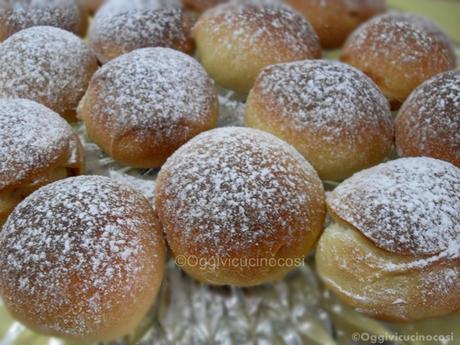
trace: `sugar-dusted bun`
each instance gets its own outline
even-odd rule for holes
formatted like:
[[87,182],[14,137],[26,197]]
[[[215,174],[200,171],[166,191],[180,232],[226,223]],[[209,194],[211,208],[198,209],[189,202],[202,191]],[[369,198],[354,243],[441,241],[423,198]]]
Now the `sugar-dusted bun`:
[[76,108],[88,85],[90,79],[97,67],[97,61],[95,56],[82,40],[73,34],[64,30],[52,27],[33,27],[21,31],[11,36],[0,45],[0,98],[24,98],[33,100],[43,104],[58,113],[67,120],[71,121],[75,119]]
[[6,306],[13,316],[28,327],[40,333],[72,339],[89,341],[100,340],[112,340],[128,333],[140,322],[153,302],[161,284],[163,275],[165,255],[161,229],[153,210],[145,198],[133,190],[102,176],[83,176],[59,181],[41,188],[22,202],[11,215],[0,234],[0,294]]
[[230,284],[240,286],[251,286],[278,279],[301,263],[322,231],[325,216],[324,193],[320,179],[307,161],[292,147],[268,133],[248,128],[227,127],[205,132],[190,141],[173,154],[161,170],[156,185],[156,206],[169,245],[176,260],[186,272],[199,281],[216,285]]
[[437,74],[455,68],[456,60],[452,43],[444,32],[436,25],[425,18],[414,15],[395,12],[391,12],[379,16],[363,24],[348,38],[341,55],[341,60],[354,66],[361,70],[374,80],[389,100],[393,109],[397,109],[418,85]]
[[0,103],[0,227],[18,203],[35,190],[42,186],[60,179],[81,174],[84,168],[84,159],[82,149],[78,138],[70,126],[59,115],[42,105],[28,100],[20,99],[8,100],[2,99]]
[[189,8],[198,12],[202,12],[219,4],[228,1],[226,0],[182,0],[183,5],[187,8]]
[[247,126],[268,131],[293,145],[314,167],[322,179],[335,181],[343,179],[358,171],[381,162],[389,153],[393,145],[393,124],[388,102],[372,81],[359,70],[341,63],[319,60],[307,60],[268,66],[262,71],[249,95],[246,107],[245,122]]
[[398,153],[402,156],[428,156],[448,161],[460,168],[460,71],[456,70],[440,74],[425,82],[416,89],[406,101],[400,111],[396,120],[396,141]]
[[88,19],[84,11],[83,12],[75,0],[2,0],[0,3],[0,41],[4,40],[13,34],[24,29],[35,26],[51,26],[61,28],[65,30],[70,31],[78,35],[83,36],[86,32],[88,24]]
[[326,284],[338,297],[358,310],[375,317],[395,321],[412,321],[444,315],[460,310],[460,169],[447,162],[430,158],[401,158],[358,173],[338,186],[327,198],[328,208],[334,219],[321,238],[317,247],[316,258],[318,272]]
[[87,13],[92,15],[93,14],[99,9],[106,0],[78,0],[78,2],[80,5]]
[[144,168],[160,167],[172,153],[190,139],[201,132],[215,127],[218,119],[218,99],[213,83],[199,63],[188,55],[168,48],[144,48],[124,55],[104,65],[94,76],[80,105],[78,115],[85,123],[89,137],[114,159],[133,167]]
[[318,38],[312,27],[302,16],[291,9],[280,4],[246,2],[242,1],[233,1],[220,5],[205,12],[198,20],[194,27],[192,32],[197,44],[197,54],[203,65],[210,75],[220,84],[225,87],[243,93],[249,92],[259,72],[266,66],[277,63],[298,60],[320,58],[321,52]]
[[190,14],[181,9],[175,1],[167,0],[109,0],[96,14],[89,32],[89,43],[96,53],[101,63],[105,63],[112,59],[136,49],[150,47],[168,47],[188,53],[193,51],[194,46],[190,33],[193,23],[193,19]]
[[359,1],[339,0],[284,0],[289,4],[305,16],[310,22],[319,36],[320,42],[322,47],[328,49],[339,48],[344,42],[352,31],[362,23],[374,16],[385,11],[385,0],[363,0]]

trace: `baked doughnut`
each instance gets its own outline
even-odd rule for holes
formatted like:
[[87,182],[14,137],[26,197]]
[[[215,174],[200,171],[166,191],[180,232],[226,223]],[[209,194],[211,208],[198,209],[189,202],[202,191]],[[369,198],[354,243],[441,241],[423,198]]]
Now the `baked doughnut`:
[[2,99],[0,103],[0,227],[18,203],[35,190],[44,185],[60,179],[81,174],[84,169],[84,159],[82,149],[78,138],[70,126],[57,114],[42,105],[32,101],[21,99],[8,100]]
[[0,3],[0,41],[4,40],[13,34],[24,29],[35,26],[51,26],[61,28],[81,36],[85,35],[88,24],[88,19],[75,0],[2,0]]
[[265,67],[272,64],[289,61],[320,58],[321,50],[318,38],[311,25],[299,14],[286,6],[267,2],[263,4],[258,4],[251,2],[231,1],[217,6],[205,12],[198,20],[193,28],[192,33],[196,41],[198,57],[209,74],[222,86],[243,93],[249,92],[259,72]]
[[381,162],[392,149],[394,136],[392,116],[387,100],[374,83],[359,70],[341,63],[321,60],[307,60],[267,66],[260,74],[248,97],[245,113],[245,122],[247,126],[267,131],[290,143],[311,163],[323,180],[340,181],[358,171]]
[[317,271],[325,283],[342,301],[371,316],[392,321],[413,321],[445,315],[460,310],[460,169],[447,162],[426,157],[397,159],[358,173],[338,186],[327,198],[327,204],[333,219],[332,224],[327,227],[318,244],[316,254]]
[[411,92],[424,81],[439,73],[456,68],[456,59],[452,43],[446,34],[436,25],[425,18],[414,15],[395,12],[390,12],[374,18],[363,24],[350,35],[345,44],[341,56],[341,60],[356,67],[372,78],[389,100],[393,109],[398,109]]
[[0,45],[0,98],[24,98],[33,100],[43,104],[58,113],[67,120],[71,121],[75,120],[76,108],[86,89],[92,75],[97,68],[97,60],[91,51],[81,39],[69,32],[53,27],[33,27],[21,31],[11,36]]
[[0,293],[5,305],[15,318],[31,329],[44,334],[82,341],[113,340],[128,333],[140,322],[153,302],[161,284],[164,270],[165,252],[159,223],[149,203],[142,195],[127,187],[102,176],[83,176],[67,179],[45,186],[28,197],[12,213],[0,234]]
[[339,48],[344,42],[351,32],[362,23],[374,16],[385,11],[385,0],[362,0],[358,1],[340,0],[284,0],[290,5],[304,15],[310,22],[319,36],[321,46],[326,49],[330,49]]
[[396,143],[399,156],[428,156],[448,161],[460,168],[460,71],[456,70],[440,74],[420,85],[404,103],[396,119]]
[[268,133],[248,128],[226,127],[206,132],[193,139],[176,151],[163,167],[156,182],[156,207],[169,245],[176,260],[186,272],[199,281],[216,285],[230,284],[240,286],[251,286],[278,279],[295,267],[301,264],[322,231],[325,216],[324,193],[320,179],[307,161],[292,147]]
[[105,63],[112,59],[136,49],[150,47],[168,47],[188,53],[193,52],[194,46],[190,33],[193,22],[192,16],[176,5],[174,1],[162,0],[109,0],[96,14],[89,32],[89,42],[101,63]]
[[78,0],[78,1],[80,5],[88,14],[93,15],[102,5],[105,1],[106,0]]
[[130,166],[140,168],[149,168],[160,167],[172,153],[190,139],[201,132],[216,127],[219,109],[217,95],[212,81],[196,60],[186,54],[167,48],[143,48],[124,55],[106,64],[95,74],[79,107],[78,117],[85,122],[88,136],[113,158]]
[[201,13],[202,12],[221,3],[228,1],[226,0],[182,0],[183,5],[187,8],[194,10]]

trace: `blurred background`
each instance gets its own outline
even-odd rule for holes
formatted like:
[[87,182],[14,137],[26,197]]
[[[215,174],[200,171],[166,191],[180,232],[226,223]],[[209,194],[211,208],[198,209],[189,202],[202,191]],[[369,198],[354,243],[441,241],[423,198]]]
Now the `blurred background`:
[[432,19],[436,22],[454,39],[456,44],[460,46],[460,0],[387,0],[389,7],[424,15]]

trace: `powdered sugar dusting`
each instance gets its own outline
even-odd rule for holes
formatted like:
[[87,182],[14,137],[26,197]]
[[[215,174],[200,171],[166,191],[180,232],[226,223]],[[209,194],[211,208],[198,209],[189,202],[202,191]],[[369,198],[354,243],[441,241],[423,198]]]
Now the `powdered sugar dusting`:
[[194,126],[204,126],[209,120],[212,108],[216,106],[217,98],[213,83],[199,63],[191,57],[183,53],[167,48],[145,48],[124,55],[103,66],[94,76],[89,90],[96,88],[95,92],[97,99],[91,112],[92,116],[97,120],[103,119],[106,124],[112,127],[110,132],[114,139],[126,132],[136,130],[140,140],[143,140],[146,134],[155,135],[156,142],[160,143],[179,138],[185,138],[189,137]]
[[145,209],[149,207],[147,201],[131,189],[104,177],[84,176],[60,181],[46,186],[29,196],[11,215],[0,234],[0,288],[6,304],[10,310],[25,309],[41,328],[47,332],[57,332],[71,336],[89,336],[104,326],[104,319],[113,308],[120,308],[124,304],[135,303],[136,293],[148,286],[151,272],[162,269],[149,260],[153,248],[161,240],[152,229],[152,219],[145,216]]
[[[282,237],[285,244],[292,244],[300,233],[310,228],[313,219],[319,217],[318,205],[322,204],[322,188],[319,178],[307,161],[293,148],[270,134],[253,129],[234,127],[227,127],[206,132],[194,138],[178,150],[166,163],[161,170],[157,184],[157,208],[168,237],[180,242],[182,248],[196,248],[200,255],[214,255],[222,257],[241,254],[247,249],[253,249],[261,243],[269,243],[278,249],[281,243],[272,239]],[[180,233],[173,233],[179,229]]]
[[[233,1],[219,5],[206,12],[200,20],[209,20],[212,33],[221,46],[227,46],[229,50],[252,48],[257,47],[258,51],[261,56],[265,54],[274,55],[276,60],[284,62],[286,53],[293,55],[306,57],[319,57],[320,51],[318,37],[311,25],[298,13],[289,7],[279,2],[258,0],[260,1]],[[233,32],[230,40],[226,35],[219,35],[223,32]],[[280,49],[281,45],[286,49]]]
[[371,80],[358,70],[341,63],[317,60],[300,61],[270,66],[263,70],[256,83],[256,87],[268,108],[280,110],[278,115],[286,121],[280,121],[281,127],[289,127],[283,130],[293,129],[298,132],[303,132],[307,129],[322,132],[320,146],[325,142],[332,143],[345,140],[354,146],[363,139],[362,131],[375,130],[380,133],[383,128],[388,141],[388,146],[391,146],[392,136],[392,121],[389,105],[386,99]]
[[187,51],[193,49],[189,34],[192,24],[191,18],[181,9],[176,1],[146,0],[125,1],[113,0],[108,2],[97,12],[89,33],[90,44],[98,54],[100,61],[105,62],[112,58],[109,53],[114,46],[122,53],[126,53],[136,49],[148,47],[167,47]]
[[92,53],[82,40],[70,32],[47,26],[38,26],[20,31],[3,42],[0,46],[0,97],[9,98],[24,98],[31,99],[46,105],[61,115],[69,111],[68,107],[73,105],[75,109],[86,88],[90,78],[88,70],[96,66],[95,58]]
[[13,100],[0,100],[0,190],[4,189],[21,181],[28,178],[30,174],[44,169],[55,162],[66,152],[71,152],[69,145],[76,141],[76,136],[69,125],[57,114],[45,107],[32,101],[20,99]]
[[451,71],[439,75],[427,81],[416,89],[404,104],[396,120],[398,152],[401,156],[414,154],[427,155],[442,159],[447,158],[454,164],[460,167],[460,71]]
[[6,30],[5,35],[7,37],[21,30],[34,26],[51,26],[60,28],[77,33],[80,25],[81,17],[81,12],[75,0],[0,0],[0,21]]
[[[424,64],[449,65],[455,64],[455,57],[452,44],[447,35],[435,24],[429,20],[423,17],[410,14],[395,12],[390,12],[385,14],[375,17],[362,25],[350,36],[346,44],[345,51],[350,50],[358,50],[362,48],[366,48],[366,55],[367,59],[362,61],[365,65],[362,68],[367,68],[367,64],[372,64],[383,57],[388,59],[389,63],[396,65],[404,63],[410,64],[411,69],[419,65],[417,72],[424,74],[424,69],[437,70]],[[432,54],[436,51],[437,60],[428,59]],[[425,60],[425,64],[420,62]]]
[[381,164],[373,168],[359,172],[336,188],[328,197],[328,205],[334,214],[355,227],[380,247],[389,251],[406,255],[434,255],[442,253],[453,258],[460,258],[460,170],[451,164],[446,162],[430,158],[421,157],[419,158],[404,158]]

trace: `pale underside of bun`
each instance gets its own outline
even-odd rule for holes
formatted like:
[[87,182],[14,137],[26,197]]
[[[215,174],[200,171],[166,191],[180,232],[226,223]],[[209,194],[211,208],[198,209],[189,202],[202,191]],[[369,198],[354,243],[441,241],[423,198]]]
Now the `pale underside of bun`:
[[344,302],[360,311],[373,317],[390,321],[409,322],[440,316],[460,311],[460,259],[451,260],[438,256],[408,256],[393,253],[380,249],[351,225],[340,222],[335,222],[326,229],[319,242],[316,251],[316,262],[318,273],[327,286]]

